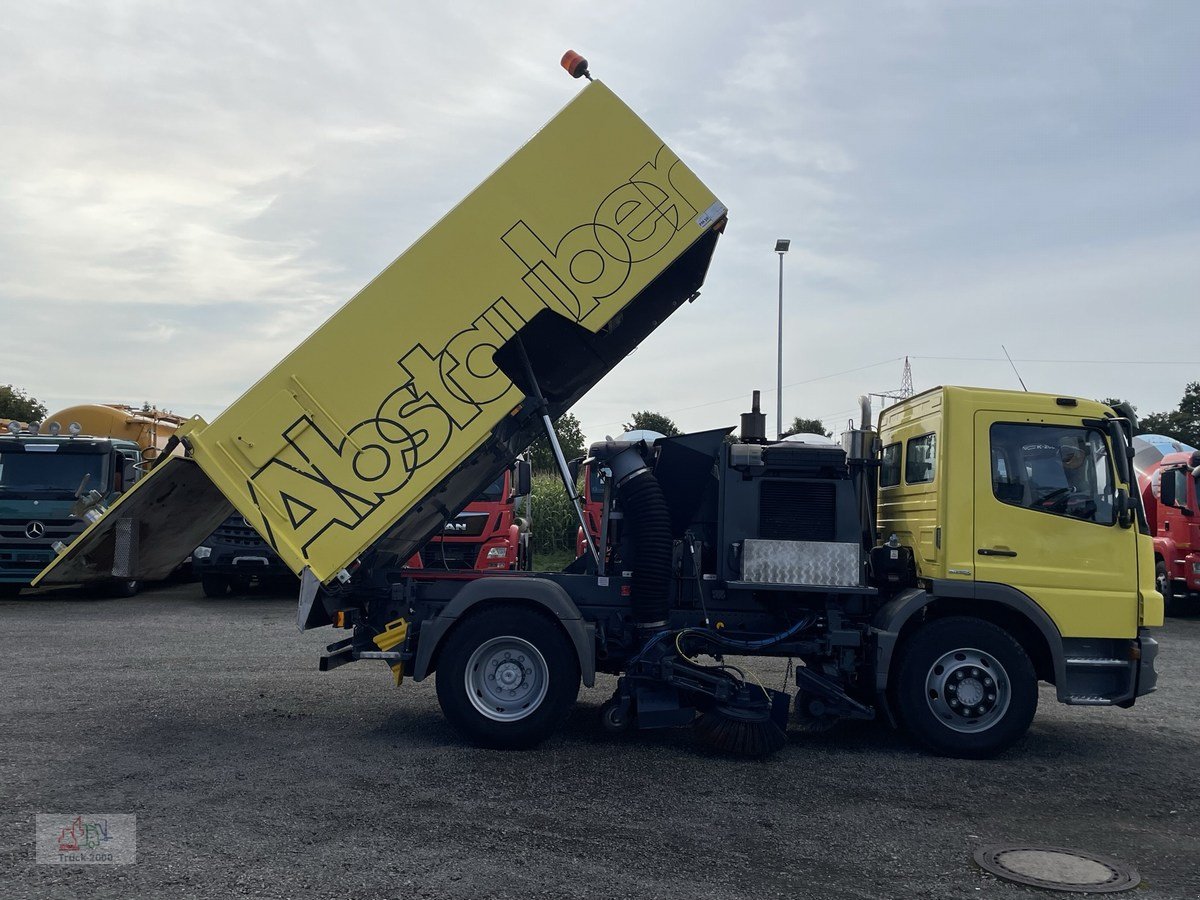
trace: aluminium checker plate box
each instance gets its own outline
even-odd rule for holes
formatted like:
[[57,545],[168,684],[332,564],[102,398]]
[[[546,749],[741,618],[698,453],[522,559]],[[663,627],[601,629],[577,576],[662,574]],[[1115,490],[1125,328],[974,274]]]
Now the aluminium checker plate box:
[[742,579],[747,582],[763,584],[789,584],[858,587],[862,585],[862,570],[860,549],[858,543],[747,539],[743,542],[742,561]]

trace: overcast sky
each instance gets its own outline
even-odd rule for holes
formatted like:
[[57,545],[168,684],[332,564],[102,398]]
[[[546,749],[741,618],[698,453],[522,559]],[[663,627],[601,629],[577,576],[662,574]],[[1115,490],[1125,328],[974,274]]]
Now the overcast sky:
[[670,144],[731,209],[702,298],[680,311],[574,408],[590,439],[616,434],[634,409],[662,410],[686,430],[733,425],[758,387],[774,428],[778,236],[793,241],[785,263],[784,417],[813,416],[840,432],[862,392],[897,390],[907,354],[917,390],[944,383],[1019,387],[1000,345],[1006,345],[1030,390],[1131,399],[1144,413],[1175,408],[1188,380],[1200,380],[1200,2],[625,3],[315,3],[1,2],[0,10],[0,383],[13,382],[55,409],[76,401],[144,402],[212,419],[478,183],[579,91],[557,62],[569,46]]

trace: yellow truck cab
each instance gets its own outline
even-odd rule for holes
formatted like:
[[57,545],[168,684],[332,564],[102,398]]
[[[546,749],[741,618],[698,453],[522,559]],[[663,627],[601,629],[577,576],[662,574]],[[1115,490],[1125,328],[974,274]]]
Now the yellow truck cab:
[[[1153,549],[1132,477],[1128,422],[1102,403],[1071,397],[964,387],[936,387],[884,410],[880,417],[878,538],[911,548],[919,593],[894,601],[920,608],[920,619],[963,613],[993,621],[1020,641],[1041,679],[1056,685],[1059,700],[1070,704],[1127,706],[1154,687],[1153,660],[1158,645],[1144,629],[1163,624],[1163,603],[1155,588]],[[913,620],[900,615],[888,623],[898,639]],[[889,642],[885,634],[879,650],[885,658]]]

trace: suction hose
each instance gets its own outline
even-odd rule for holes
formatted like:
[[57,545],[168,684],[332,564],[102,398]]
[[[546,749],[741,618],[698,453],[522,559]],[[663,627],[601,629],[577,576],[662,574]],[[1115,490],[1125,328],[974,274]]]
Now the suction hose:
[[631,567],[633,571],[630,598],[634,619],[640,628],[656,628],[666,624],[669,607],[669,594],[672,577],[672,540],[668,507],[660,484],[648,469],[643,469],[618,486],[618,493],[625,518],[625,530],[632,547]]
[[611,472],[624,515],[624,529],[631,551],[627,563],[633,574],[630,589],[630,600],[635,624],[642,630],[660,628],[666,624],[668,618],[672,580],[672,556],[673,546],[669,509],[661,486],[647,464],[644,455],[646,444],[640,440],[635,442],[623,441],[608,441],[594,444],[591,449],[592,456],[604,460]]

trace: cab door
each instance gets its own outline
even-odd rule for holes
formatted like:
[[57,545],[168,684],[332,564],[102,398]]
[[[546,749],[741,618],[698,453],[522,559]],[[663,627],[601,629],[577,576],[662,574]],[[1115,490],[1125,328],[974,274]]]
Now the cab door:
[[1138,611],[1136,528],[1123,527],[1117,522],[1116,480],[1109,441],[1104,432],[1066,415],[1031,415],[978,410],[975,420],[974,532],[975,552],[974,580],[1009,585],[1028,595],[1048,613],[1065,637],[1135,637]]

